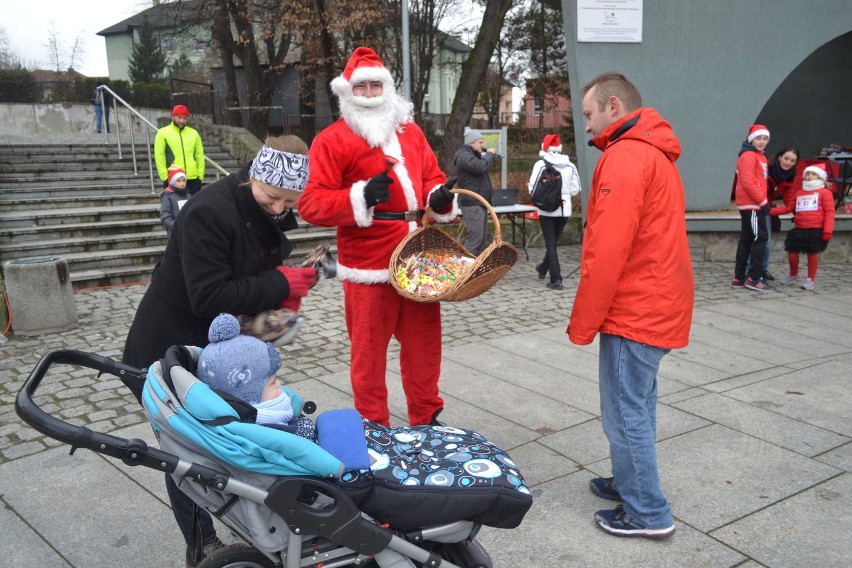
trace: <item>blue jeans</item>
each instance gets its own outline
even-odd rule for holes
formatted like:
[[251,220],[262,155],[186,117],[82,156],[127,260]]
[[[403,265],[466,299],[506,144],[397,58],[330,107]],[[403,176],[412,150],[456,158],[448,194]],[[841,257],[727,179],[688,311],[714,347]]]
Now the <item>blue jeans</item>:
[[103,108],[101,105],[94,105],[95,114],[96,120],[96,132],[101,134],[102,128],[102,120],[105,113],[107,131],[110,132],[109,119],[110,110],[110,106],[106,104]]
[[646,528],[663,528],[673,525],[671,509],[661,489],[658,472],[655,446],[656,436],[657,373],[661,359],[669,350],[640,343],[618,336],[600,333],[599,379],[601,415],[604,432],[609,442],[613,476],[625,510],[633,518]]

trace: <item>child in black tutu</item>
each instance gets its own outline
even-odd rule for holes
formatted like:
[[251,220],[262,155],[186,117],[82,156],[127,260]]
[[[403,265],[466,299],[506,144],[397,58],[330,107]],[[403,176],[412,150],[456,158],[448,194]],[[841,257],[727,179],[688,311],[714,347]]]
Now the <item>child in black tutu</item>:
[[800,286],[806,290],[814,290],[816,274],[818,266],[818,255],[825,250],[833,232],[835,212],[833,195],[826,187],[827,171],[822,164],[810,165],[804,170],[802,187],[781,207],[772,208],[769,214],[773,216],[794,212],[794,228],[787,233],[784,249],[788,252],[790,271],[780,284],[787,286],[799,280],[798,266],[800,252],[808,255],[808,276]]

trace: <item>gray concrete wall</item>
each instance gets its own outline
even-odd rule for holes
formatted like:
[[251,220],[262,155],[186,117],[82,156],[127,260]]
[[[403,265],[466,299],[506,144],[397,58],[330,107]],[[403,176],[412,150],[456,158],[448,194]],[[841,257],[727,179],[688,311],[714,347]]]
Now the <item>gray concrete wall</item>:
[[[656,108],[673,126],[684,151],[678,163],[687,193],[687,210],[709,211],[727,208],[737,153],[750,124],[755,123],[781,86],[786,85],[767,117],[768,127],[783,134],[774,138],[770,150],[788,144],[799,144],[808,158],[817,140],[852,145],[852,107],[849,103],[848,86],[851,75],[849,40],[833,41],[852,30],[852,3],[848,0],[772,0],[722,1],[644,0],[643,43],[580,43],[576,41],[577,0],[562,0],[580,174],[587,189],[600,152],[588,147],[582,115],[581,86],[603,71],[622,71],[641,91],[644,105]],[[819,61],[834,71],[835,83],[833,89],[810,90],[805,82],[784,83],[803,62],[819,50]],[[785,120],[804,111],[809,116],[806,121]],[[807,122],[807,129],[795,125]],[[795,86],[792,94],[784,90]]]
[[[25,103],[0,103],[0,131],[8,135],[23,135],[61,133],[94,133],[95,122],[94,105],[81,103],[33,104]],[[139,113],[156,126],[159,117],[170,118],[170,110],[160,109],[136,109]],[[110,124],[116,126],[116,115],[121,122],[121,132],[128,132],[130,125],[130,112],[120,109],[117,114],[114,110],[110,114]],[[140,121],[133,119],[134,132],[144,133]]]

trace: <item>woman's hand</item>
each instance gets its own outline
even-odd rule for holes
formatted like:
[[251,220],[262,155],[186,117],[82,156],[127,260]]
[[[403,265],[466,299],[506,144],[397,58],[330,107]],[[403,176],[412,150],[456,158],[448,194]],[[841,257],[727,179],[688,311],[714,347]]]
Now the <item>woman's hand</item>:
[[303,268],[299,267],[280,266],[276,269],[287,279],[290,291],[288,297],[280,302],[279,306],[296,312],[300,310],[301,299],[306,296],[317,280],[317,271],[312,267]]

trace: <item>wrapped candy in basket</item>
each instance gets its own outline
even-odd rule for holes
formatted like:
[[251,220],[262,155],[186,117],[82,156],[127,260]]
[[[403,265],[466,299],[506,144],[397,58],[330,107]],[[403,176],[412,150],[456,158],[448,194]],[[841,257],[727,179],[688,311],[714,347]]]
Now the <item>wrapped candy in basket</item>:
[[410,233],[395,249],[389,264],[390,281],[399,294],[418,302],[463,301],[476,297],[488,290],[508,272],[517,260],[519,252],[513,245],[503,242],[499,219],[490,204],[476,193],[463,189],[454,189],[453,193],[468,195],[480,200],[487,208],[494,223],[494,237],[492,243],[477,257],[445,232],[429,224],[430,215],[424,215],[422,226]]

